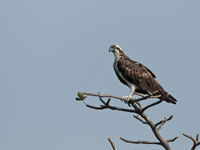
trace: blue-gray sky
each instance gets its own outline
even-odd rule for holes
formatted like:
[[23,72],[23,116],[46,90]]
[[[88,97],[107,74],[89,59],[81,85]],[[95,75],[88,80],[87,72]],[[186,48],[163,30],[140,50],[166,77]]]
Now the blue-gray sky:
[[[199,96],[200,72],[199,66],[200,62],[200,2],[196,0],[170,0],[166,1],[156,0],[125,0],[72,0],[0,0],[0,106],[0,149],[7,150],[45,150],[93,149],[97,150],[106,149],[111,149],[106,137],[111,137],[119,150],[124,149],[128,150],[135,149],[162,149],[158,146],[134,145],[124,143],[118,139],[121,137],[136,140],[142,139],[147,140],[155,140],[149,128],[133,118],[131,114],[112,111],[97,111],[86,108],[83,104],[74,100],[77,91],[98,92],[122,96],[129,94],[129,89],[120,83],[114,73],[112,66],[114,59],[113,55],[108,53],[108,49],[111,44],[119,44],[131,58],[144,64],[156,74],[158,80],[169,93],[178,99],[177,105],[163,103],[147,112],[154,122],[174,114],[174,119],[164,126],[161,133],[165,138],[180,137],[176,142],[170,145],[175,149],[189,149],[192,142],[180,135],[184,132],[194,136],[200,132],[199,108],[200,104]],[[95,98],[91,98],[86,101],[95,105]]]

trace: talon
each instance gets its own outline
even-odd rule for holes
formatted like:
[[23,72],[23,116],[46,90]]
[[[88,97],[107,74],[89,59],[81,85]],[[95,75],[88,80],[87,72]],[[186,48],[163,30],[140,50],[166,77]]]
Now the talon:
[[131,104],[132,100],[129,100],[127,104],[128,104],[129,107],[131,107]]
[[127,104],[128,102],[128,96],[122,96],[123,99],[127,99],[127,101],[125,100],[120,100]]
[[134,97],[131,95],[127,96],[124,96],[122,97],[128,100],[123,102],[127,104],[128,104],[129,107],[131,107],[131,102],[135,101],[134,100]]

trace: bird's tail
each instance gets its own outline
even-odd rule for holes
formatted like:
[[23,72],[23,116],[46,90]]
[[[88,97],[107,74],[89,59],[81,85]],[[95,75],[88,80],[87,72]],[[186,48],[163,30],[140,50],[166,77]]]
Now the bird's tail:
[[161,98],[159,98],[169,103],[176,104],[177,100],[171,95],[166,92],[164,92],[161,94]]

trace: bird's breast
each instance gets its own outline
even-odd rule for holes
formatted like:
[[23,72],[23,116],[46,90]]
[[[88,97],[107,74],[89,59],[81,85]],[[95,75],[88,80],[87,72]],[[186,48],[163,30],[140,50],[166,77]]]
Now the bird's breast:
[[118,61],[115,61],[113,67],[114,65],[114,69],[116,73],[126,84],[129,88],[131,88],[135,87],[135,85],[127,80],[123,75],[123,73],[119,70],[118,65]]

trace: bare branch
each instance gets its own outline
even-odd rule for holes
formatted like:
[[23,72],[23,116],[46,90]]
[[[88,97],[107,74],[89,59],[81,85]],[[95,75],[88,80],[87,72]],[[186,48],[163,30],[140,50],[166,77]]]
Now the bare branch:
[[[156,142],[146,141],[140,140],[136,141],[124,139],[125,138],[120,137],[121,140],[127,143],[138,144],[149,144],[162,145],[160,142]],[[173,142],[177,139],[178,139],[178,136],[172,139],[167,140],[168,143]]]
[[172,115],[168,118],[164,118],[164,120],[162,120],[155,124],[156,127],[164,122],[170,121],[173,117],[173,115]]
[[78,92],[77,94],[78,98],[77,96],[76,99],[78,101],[82,101],[87,97],[85,96],[80,92]]
[[159,100],[159,101],[153,103],[147,106],[142,109],[143,112],[151,107],[152,107],[161,103],[163,100]]
[[197,146],[199,146],[200,145],[199,136],[197,133],[196,139],[191,136],[187,134],[183,133],[183,137],[184,136],[192,140],[193,141],[193,145],[191,149],[191,150],[195,150]]
[[[153,103],[146,106],[147,107],[142,108],[142,105],[139,103],[135,103],[145,99],[152,98],[159,98],[160,96],[161,95],[155,96],[155,93],[146,96],[144,95],[139,95],[143,97],[135,100],[131,100],[127,101],[127,99],[122,97],[114,96],[110,95],[106,95],[90,93],[80,93],[79,91],[78,97],[79,95],[78,100],[83,98],[82,102],[83,101],[84,102],[86,106],[90,108],[99,110],[108,109],[126,112],[129,112],[138,114],[139,115],[134,115],[135,118],[145,124],[149,125],[154,134],[158,141],[159,142],[141,141],[133,141],[122,138],[120,139],[122,140],[129,143],[142,144],[154,144],[163,146],[166,150],[171,150],[171,149],[168,143],[171,142],[175,141],[178,137],[176,137],[172,139],[166,140],[160,135],[159,130],[167,121],[171,120],[173,116],[168,117],[170,118],[165,118],[156,124],[150,120],[144,112],[146,110],[152,107],[161,103],[162,101],[163,100],[159,100]],[[110,104],[111,98],[113,98],[125,101],[126,102],[130,105],[128,106],[131,106],[135,109],[129,109],[112,106]],[[88,96],[97,96],[103,105],[101,105],[98,107],[86,104],[83,100],[86,98],[86,94]],[[105,101],[101,98],[106,98],[104,97],[110,98],[106,101]],[[157,127],[157,126],[159,126],[158,130]]]
[[173,117],[173,115],[172,115],[168,118],[165,117],[164,120],[162,120],[156,124],[155,125],[156,127],[159,126],[157,129],[158,130],[160,130],[166,122],[171,120]]
[[134,117],[135,118],[140,121],[144,124],[149,124],[138,116],[140,115],[133,115]]
[[140,140],[136,141],[124,139],[125,138],[120,137],[121,140],[127,143],[138,144],[152,144],[161,145],[161,143],[159,142],[153,142]]
[[83,101],[84,104],[89,108],[99,110],[106,109],[106,107],[104,107],[101,105],[100,107],[94,106],[88,104]]
[[142,106],[140,102],[136,102],[136,103],[139,107],[141,111],[142,107]]
[[113,149],[113,150],[117,150],[117,148],[116,148],[114,143],[111,138],[108,138],[108,140],[110,143]]
[[[85,95],[90,96],[94,96],[104,98],[113,98],[125,101],[127,102],[128,101],[127,98],[122,97],[118,96],[109,95],[107,94],[102,94],[104,95],[97,93],[99,94],[94,93],[90,93],[82,92],[84,93],[78,92],[78,94],[76,95],[80,96],[75,99],[77,100],[81,100],[82,97],[84,99],[86,98]],[[141,96],[142,96],[142,98],[134,99],[130,99],[130,101],[137,102],[145,100],[149,98],[159,98],[160,96],[161,95],[153,96],[155,95],[150,95],[144,96],[143,94],[135,93],[134,94]],[[81,95],[81,98],[80,97]]]
[[120,111],[127,112],[136,113],[136,111],[132,109],[129,109],[117,107],[109,105],[100,105],[100,107],[94,106],[88,104],[83,101],[86,106],[93,109],[99,110],[108,109]]
[[178,140],[178,136],[175,137],[175,138],[167,140],[168,144],[170,142],[174,142],[177,138]]
[[197,134],[196,139],[196,141],[199,141],[199,134]]
[[200,142],[198,142],[196,146],[199,146],[200,144]]
[[158,140],[160,142],[160,146],[161,145],[167,150],[171,150],[170,145],[169,147],[168,141],[167,141],[161,136],[159,132],[155,126],[155,124],[149,119],[145,113],[140,113],[142,114],[139,114],[147,123],[151,128],[155,136]]
[[109,105],[110,101],[110,97],[106,103],[100,96],[99,99],[104,105]]
[[183,132],[183,136],[184,136],[192,140],[194,144],[196,141],[193,137],[188,135],[184,133]]

